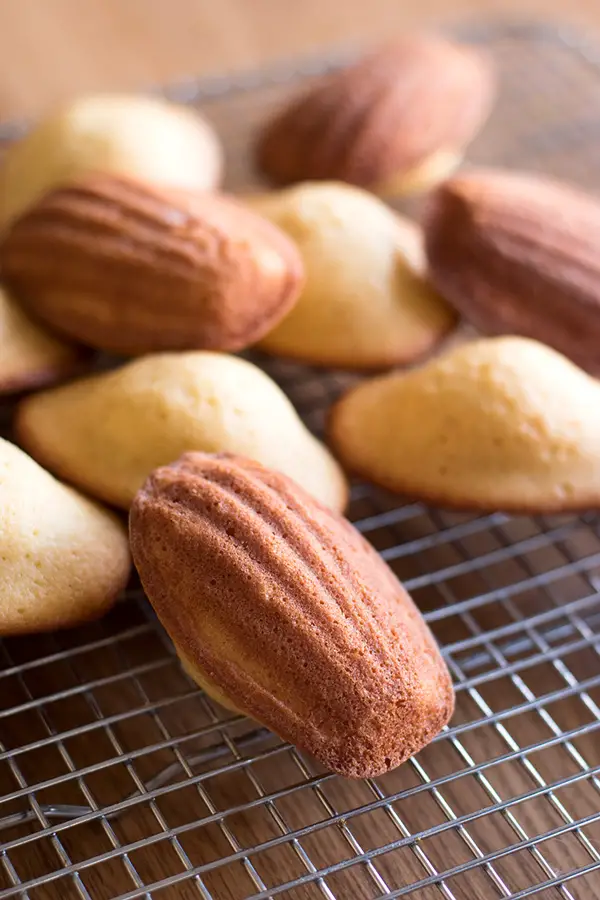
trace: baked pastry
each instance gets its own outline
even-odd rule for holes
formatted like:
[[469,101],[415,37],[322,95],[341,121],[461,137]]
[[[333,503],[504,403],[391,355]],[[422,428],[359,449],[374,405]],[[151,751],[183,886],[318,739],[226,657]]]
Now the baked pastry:
[[439,291],[470,321],[485,334],[519,334],[539,340],[553,347],[590,372],[600,375],[600,202],[582,191],[544,177],[499,170],[483,169],[455,177],[442,186],[430,200],[425,222],[426,242],[430,276]]
[[467,146],[479,130],[489,114],[495,93],[495,80],[491,61],[481,51],[431,36],[405,36],[378,49],[348,68],[328,75],[286,106],[267,125],[260,137],[257,150],[258,164],[269,177],[282,184],[305,180],[341,180],[384,194],[402,194],[425,190],[443,179],[458,165]]
[[298,246],[304,263],[306,282],[298,300],[291,310],[259,343],[262,350],[316,364],[352,369],[379,368],[411,362],[431,350],[455,324],[456,315],[425,281],[421,234],[414,224],[390,210],[384,203],[361,189],[338,183],[314,183],[303,184],[282,191],[245,198],[248,204],[288,234]]
[[24,313],[19,306],[6,291],[0,288],[0,395],[15,393],[27,389],[38,388],[58,381],[77,371],[83,363],[84,355],[80,350],[58,339],[41,328]]
[[190,675],[219,700],[265,724],[284,739],[313,754],[328,769],[349,777],[377,776],[400,764],[430,741],[449,720],[453,710],[453,692],[449,674],[433,638],[413,602],[384,561],[349,522],[319,504],[290,479],[238,456],[187,453],[177,462],[154,471],[134,500],[130,516],[130,537],[134,561],[149,598]]
[[265,373],[250,363],[236,357],[205,352],[148,356],[110,372],[93,375],[24,399],[17,410],[15,427],[21,443],[36,458],[61,477],[110,504],[126,508],[151,470],[180,456],[185,450],[228,451],[244,454],[288,474],[325,503],[341,511],[347,502],[347,485],[340,468],[326,448],[308,432],[285,395]]
[[16,446],[0,438],[0,555],[3,563],[0,569],[0,635],[8,635],[67,627],[99,617],[110,608],[128,579],[131,565],[126,531],[122,524],[111,514],[56,480]]
[[348,468],[389,489],[437,505],[464,509],[520,511],[534,514],[584,510],[600,506],[600,426],[594,411],[600,402],[600,384],[555,351],[539,343],[521,337],[503,337],[467,343],[409,373],[395,373],[363,383],[345,395],[333,409],[330,421],[330,437],[335,450]]
[[74,340],[108,352],[132,355],[169,349],[240,349],[259,339],[292,307],[302,286],[302,263],[296,247],[280,230],[235,200],[216,195],[166,191],[143,181],[92,173],[49,192],[11,225],[0,248],[0,262],[5,281],[25,307],[52,328]]
[[79,97],[49,115],[21,140],[12,145],[5,157],[0,174],[0,226],[19,215],[46,192],[64,181],[87,172],[96,171],[136,177],[167,186],[195,190],[210,190],[220,182],[222,167],[222,151],[216,134],[208,122],[195,111],[154,97],[120,94],[92,94]]

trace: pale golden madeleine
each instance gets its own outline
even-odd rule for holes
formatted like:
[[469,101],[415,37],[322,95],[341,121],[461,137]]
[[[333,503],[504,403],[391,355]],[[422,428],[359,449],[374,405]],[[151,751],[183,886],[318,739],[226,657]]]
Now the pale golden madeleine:
[[49,469],[93,495],[112,504],[126,508],[150,471],[189,450],[226,451],[243,454],[291,476],[324,503],[340,511],[347,501],[347,484],[340,468],[326,448],[306,429],[287,397],[269,377],[253,364],[232,356],[208,352],[150,355],[108,373],[94,375],[25,399],[17,410],[16,429],[22,444]]
[[600,384],[555,351],[532,340],[516,336],[480,340],[466,344],[408,374],[396,373],[363,383],[346,395],[334,408],[330,420],[330,437],[340,457],[349,468],[390,489],[443,506],[480,510],[512,510],[535,513],[585,510],[600,505]]
[[219,141],[212,127],[196,111],[152,97],[121,94],[92,94],[79,97],[46,117],[26,136],[11,147],[4,160],[0,174],[0,226],[20,214],[45,192],[66,180],[91,171],[133,176],[164,186],[197,190],[213,189],[219,182],[222,168],[222,153]]
[[411,362],[431,350],[455,324],[456,315],[426,281],[423,271],[423,256],[420,232],[414,224],[390,210],[383,202],[361,189],[334,182],[314,182],[273,193],[243,197],[244,201],[287,233],[297,244],[304,263],[306,283],[295,306],[259,344],[264,351],[317,364],[352,369],[373,369]]
[[0,438],[0,626],[1,635],[24,633],[70,626],[98,617],[110,608],[129,578],[130,558],[126,530],[115,516],[58,481],[21,450]]
[[16,393],[22,390],[44,386],[60,380],[80,368],[83,360],[83,353],[77,348],[64,342],[42,328],[28,316],[5,290],[0,287],[0,394]]
[[228,454],[189,453],[152,473],[136,496],[130,513],[130,535],[133,557],[146,592],[191,677],[220,702],[248,714],[313,755],[329,769],[349,777],[375,776],[394,768],[431,741],[447,723],[454,708],[451,678],[433,637],[408,594],[377,552],[348,521],[315,501],[292,480],[253,461]]

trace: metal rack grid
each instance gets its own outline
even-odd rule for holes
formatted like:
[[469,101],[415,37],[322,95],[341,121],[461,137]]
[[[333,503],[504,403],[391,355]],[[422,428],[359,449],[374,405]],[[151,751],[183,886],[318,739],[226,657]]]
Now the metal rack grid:
[[[0,898],[121,898],[325,898],[329,900],[413,896],[421,899],[528,898],[600,899],[600,521],[598,516],[521,518],[460,515],[399,502],[383,492],[356,483],[349,515],[403,579],[437,636],[456,683],[458,708],[450,727],[413,760],[381,778],[352,783],[323,772],[311,760],[264,729],[217,706],[189,681],[136,584],[105,620],[74,631],[0,643]],[[577,39],[542,27],[470,30],[470,38],[492,45],[502,72],[502,94],[496,115],[469,155],[472,160],[535,167],[600,189],[600,55]],[[327,68],[322,61],[295,68],[180,87],[175,95],[204,106],[226,142],[233,187],[250,184],[248,143],[258,123],[300,77]],[[259,359],[289,394],[311,427],[319,432],[326,407],[355,377]]]

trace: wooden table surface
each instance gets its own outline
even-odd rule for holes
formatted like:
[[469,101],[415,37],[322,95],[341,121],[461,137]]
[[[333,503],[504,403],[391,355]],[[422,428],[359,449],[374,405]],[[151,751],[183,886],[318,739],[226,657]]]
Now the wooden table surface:
[[122,88],[172,80],[184,76],[250,66],[350,39],[377,37],[404,26],[451,20],[466,16],[515,15],[564,19],[600,28],[600,3],[596,0],[419,0],[413,3],[396,0],[207,0],[2,0],[0,7],[0,117],[35,113],[75,91],[103,88]]

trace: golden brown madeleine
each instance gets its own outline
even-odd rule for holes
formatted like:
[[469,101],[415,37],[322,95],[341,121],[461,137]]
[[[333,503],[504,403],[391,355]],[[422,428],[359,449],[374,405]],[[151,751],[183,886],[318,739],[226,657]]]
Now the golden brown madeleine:
[[455,325],[456,315],[425,279],[421,232],[414,223],[390,210],[381,200],[361,189],[340,183],[312,182],[269,194],[246,198],[248,204],[283,230],[295,241],[303,259],[306,281],[298,300],[289,313],[259,343],[263,351],[317,364],[352,369],[378,369],[411,362],[432,350]]
[[405,590],[378,554],[346,520],[317,503],[290,479],[241,457],[192,453],[153,473],[135,499],[130,516],[130,538],[134,560],[148,596],[193,678],[231,704],[314,756],[329,769],[349,777],[377,776],[396,766],[429,742],[449,720],[454,706],[451,679],[431,633]]
[[9,635],[68,627],[99,617],[109,609],[128,580],[131,564],[126,530],[115,516],[56,480],[21,450],[7,441],[0,439],[0,607],[0,635]]
[[47,193],[10,227],[0,248],[0,263],[5,281],[25,308],[58,332],[87,345],[110,352],[134,355],[168,349],[240,349],[258,340],[293,306],[303,281],[302,261],[293,243],[273,225],[234,200],[222,196],[163,190],[144,182],[109,175],[90,174]]
[[457,166],[467,145],[480,129],[490,110],[495,92],[495,81],[491,61],[478,50],[446,41],[440,38],[416,35],[400,38],[373,52],[352,66],[327,76],[286,107],[267,125],[260,138],[257,153],[259,165],[274,180],[283,184],[312,179],[338,179],[382,193],[407,193],[425,189],[438,182]]
[[24,137],[13,144],[3,158],[0,174],[0,228],[16,217],[45,193],[66,180],[93,171],[136,177],[169,187],[193,190],[209,190],[216,187],[221,178],[222,152],[218,138],[210,124],[195,110],[170,103],[156,97],[121,94],[91,94],[78,97],[45,117]]
[[49,469],[103,501],[126,508],[151,471],[191,449],[212,452],[227,451],[247,455],[294,478],[321,501],[340,511],[345,508],[349,488],[340,466],[325,447],[307,430],[284,392],[261,369],[237,357],[200,351],[146,356],[110,372],[95,374],[24,399],[17,410],[15,429],[23,446]]
[[520,334],[550,345],[590,372],[600,374],[600,202],[579,190],[543,177],[500,170],[483,169],[455,177],[440,187],[430,200],[425,222],[426,247],[430,276],[440,293],[482,332],[494,334]]
[[384,487],[437,505],[465,509],[550,513],[597,508],[600,504],[600,420],[595,411],[600,408],[600,384],[555,351],[534,341],[516,336],[475,341],[459,347],[409,373],[395,373],[365,382],[350,391],[334,406],[330,419],[330,437],[340,459],[349,469]]
[[49,385],[75,373],[82,368],[86,355],[81,349],[64,342],[42,328],[27,315],[7,292],[0,287],[0,396]]

